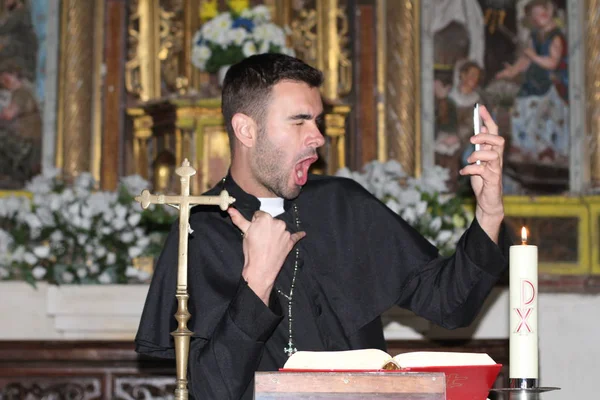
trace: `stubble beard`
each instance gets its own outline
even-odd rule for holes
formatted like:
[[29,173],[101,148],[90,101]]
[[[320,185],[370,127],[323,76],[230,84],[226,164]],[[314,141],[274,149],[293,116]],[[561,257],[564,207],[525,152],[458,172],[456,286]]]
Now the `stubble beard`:
[[257,139],[257,143],[254,156],[251,164],[252,172],[259,184],[260,184],[276,196],[282,198],[290,200],[298,196],[302,187],[297,186],[289,187],[288,183],[291,171],[286,168],[285,161],[285,154],[283,149],[277,147],[269,140],[265,129],[261,126]]

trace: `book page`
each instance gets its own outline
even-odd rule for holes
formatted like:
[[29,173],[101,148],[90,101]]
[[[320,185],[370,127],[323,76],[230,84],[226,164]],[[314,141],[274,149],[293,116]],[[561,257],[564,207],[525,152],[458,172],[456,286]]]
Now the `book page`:
[[292,355],[284,365],[284,369],[304,369],[347,370],[361,370],[380,369],[391,359],[390,355],[379,349],[365,349],[363,350],[337,351],[332,352],[318,351],[314,352],[308,351],[299,351]]
[[453,366],[476,365],[493,365],[497,363],[488,355],[484,353],[471,353],[449,352],[412,352],[408,353],[402,353],[395,356],[394,358],[402,368],[434,366]]

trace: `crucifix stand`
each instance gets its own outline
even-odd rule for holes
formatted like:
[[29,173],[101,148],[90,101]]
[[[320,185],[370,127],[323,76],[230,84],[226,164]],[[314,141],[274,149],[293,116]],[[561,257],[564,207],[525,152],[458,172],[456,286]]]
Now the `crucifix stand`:
[[154,195],[145,189],[141,194],[135,198],[145,210],[151,204],[163,204],[172,206],[179,209],[179,237],[178,268],[176,296],[178,303],[178,308],[174,318],[178,321],[178,328],[171,333],[174,339],[176,358],[176,366],[177,382],[174,395],[176,400],[188,400],[187,377],[187,368],[190,339],[193,333],[187,328],[187,323],[191,316],[188,310],[187,274],[188,270],[188,236],[190,208],[196,205],[217,205],[224,211],[236,200],[224,189],[219,196],[190,196],[190,177],[197,173],[186,158],[180,167],[176,169],[176,174],[180,176],[181,188],[181,195]]

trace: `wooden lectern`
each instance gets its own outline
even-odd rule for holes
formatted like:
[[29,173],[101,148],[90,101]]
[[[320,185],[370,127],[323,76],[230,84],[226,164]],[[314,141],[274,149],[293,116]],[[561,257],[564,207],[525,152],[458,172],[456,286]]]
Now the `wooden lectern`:
[[413,373],[389,371],[385,372],[256,372],[254,400],[318,400],[333,399],[356,400],[360,399],[411,400],[446,400],[446,382],[444,373]]

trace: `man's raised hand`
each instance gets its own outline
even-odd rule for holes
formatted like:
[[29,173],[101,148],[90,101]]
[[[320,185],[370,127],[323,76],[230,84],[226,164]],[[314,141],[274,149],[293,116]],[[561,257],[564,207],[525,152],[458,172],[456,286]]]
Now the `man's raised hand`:
[[304,231],[293,233],[287,231],[285,223],[272,217],[268,213],[257,211],[250,222],[234,208],[229,206],[228,212],[234,225],[239,228],[244,237],[243,242],[244,265],[242,275],[250,287],[264,303],[268,305],[270,295],[276,278],[290,252],[298,241],[306,235]]
[[[485,107],[480,105],[480,115],[484,124],[479,134],[470,138],[471,144],[480,144],[480,150],[473,152],[467,160],[470,164],[460,170],[460,175],[470,175],[472,187],[477,200],[476,213],[477,220],[482,228],[490,237],[493,241],[497,242],[501,222],[504,216],[502,181],[502,176],[504,145],[504,138],[498,135],[498,127]],[[477,160],[481,161],[480,165],[476,164]]]

